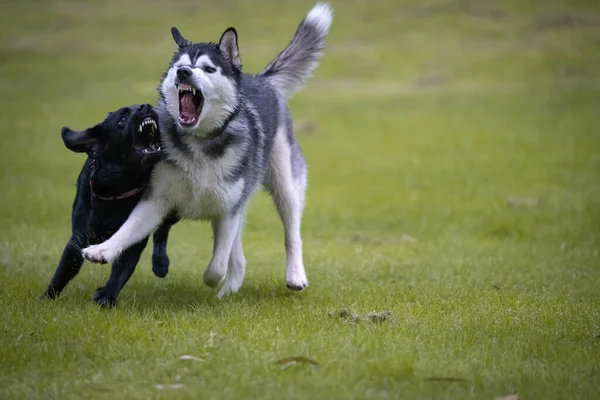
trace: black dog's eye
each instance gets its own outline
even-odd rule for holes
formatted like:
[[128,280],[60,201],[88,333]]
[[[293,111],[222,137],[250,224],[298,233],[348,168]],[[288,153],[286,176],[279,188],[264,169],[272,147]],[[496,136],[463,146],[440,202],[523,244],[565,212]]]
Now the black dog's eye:
[[216,70],[216,69],[210,66],[204,66],[203,69],[206,73],[210,73],[211,74],[217,71]]
[[119,125],[124,124],[127,122],[127,118],[126,117],[122,117],[119,121]]

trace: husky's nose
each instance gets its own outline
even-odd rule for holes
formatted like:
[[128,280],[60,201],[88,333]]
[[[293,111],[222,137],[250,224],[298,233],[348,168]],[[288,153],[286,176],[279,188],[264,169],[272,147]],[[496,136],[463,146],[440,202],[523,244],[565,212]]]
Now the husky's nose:
[[183,79],[192,75],[192,70],[188,67],[181,67],[177,69],[177,76],[182,79]]

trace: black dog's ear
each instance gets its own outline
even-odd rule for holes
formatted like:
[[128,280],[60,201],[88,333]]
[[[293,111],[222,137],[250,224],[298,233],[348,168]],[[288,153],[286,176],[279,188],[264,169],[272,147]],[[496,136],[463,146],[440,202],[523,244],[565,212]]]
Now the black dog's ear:
[[237,32],[232,26],[223,33],[219,42],[219,47],[224,56],[233,64],[239,69],[241,69],[241,61],[239,53],[238,44]]
[[180,32],[176,27],[172,27],[171,30],[172,35],[175,42],[178,46],[179,48],[184,47],[191,44],[191,42],[184,38]]
[[97,127],[87,129],[80,132],[74,131],[67,127],[63,127],[61,133],[64,144],[69,149],[74,152],[81,153],[85,152],[90,153],[99,150],[101,146],[101,136]]

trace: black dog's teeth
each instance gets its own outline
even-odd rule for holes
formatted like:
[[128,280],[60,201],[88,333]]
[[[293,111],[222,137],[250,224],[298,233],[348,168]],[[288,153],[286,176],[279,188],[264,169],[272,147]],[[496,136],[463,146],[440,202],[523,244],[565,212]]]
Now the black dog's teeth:
[[147,153],[159,151],[161,150],[161,146],[158,144],[149,144],[148,147],[144,147],[142,148],[142,152]]
[[141,152],[147,154],[161,150],[160,144],[155,142],[157,138],[157,123],[152,117],[148,117],[143,120],[139,126],[138,130],[141,135],[142,144],[138,147],[140,147]]
[[145,118],[140,125],[138,131],[141,133],[143,129],[146,125],[149,125],[150,127],[150,133],[153,135],[157,128],[156,120],[155,122],[154,119],[153,119],[149,117],[147,118]]

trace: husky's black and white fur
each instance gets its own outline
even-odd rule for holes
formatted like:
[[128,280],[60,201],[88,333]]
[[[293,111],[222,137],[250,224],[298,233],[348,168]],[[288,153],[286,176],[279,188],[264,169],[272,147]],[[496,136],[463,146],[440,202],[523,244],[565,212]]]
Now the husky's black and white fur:
[[239,291],[245,272],[245,260],[242,247],[242,224],[249,198],[263,185],[272,196],[284,226],[287,261],[286,282],[289,289],[300,290],[308,285],[303,262],[300,228],[307,181],[307,168],[299,146],[292,132],[292,120],[286,99],[299,89],[317,66],[332,19],[332,10],[327,4],[317,4],[301,22],[291,42],[258,76],[242,73],[236,30],[232,28],[226,30],[218,43],[193,43],[185,39],[175,27],[171,31],[178,48],[159,88],[160,98],[157,107],[167,160],[155,166],[148,194],[138,204],[126,222],[109,240],[83,250],[84,258],[94,262],[110,262],[120,255],[123,251],[150,234],[170,212],[176,212],[181,218],[211,221],[214,235],[213,256],[202,278],[209,287],[216,287],[226,277],[218,296]]

